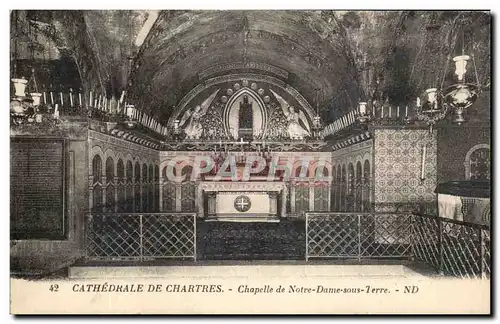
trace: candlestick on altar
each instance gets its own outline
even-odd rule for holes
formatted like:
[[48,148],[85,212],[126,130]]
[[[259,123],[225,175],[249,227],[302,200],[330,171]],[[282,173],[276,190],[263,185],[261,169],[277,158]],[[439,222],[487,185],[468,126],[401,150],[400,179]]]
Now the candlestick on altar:
[[50,93],[51,102],[52,106],[54,103],[53,93],[51,91]]
[[59,115],[58,104],[55,104],[54,116],[55,118],[59,117]]
[[47,104],[46,93],[47,92],[43,92],[44,104],[46,105]]
[[73,107],[73,99],[72,94],[72,90],[70,87],[70,94],[69,92],[70,102],[70,106]]
[[382,104],[381,109],[381,119],[385,118],[384,117],[384,107]]
[[387,117],[391,118],[392,107],[390,105],[389,107],[389,116]]
[[397,118],[399,118],[400,114],[400,108],[398,105],[397,110]]
[[359,111],[360,115],[365,115],[366,113],[366,102],[360,102],[359,105]]
[[93,104],[93,100],[92,91],[90,91],[89,105],[92,105]]
[[63,95],[62,91],[61,93],[60,91],[60,98],[61,106],[64,106]]
[[408,106],[406,106],[405,109],[405,117],[409,116],[408,115]]
[[79,95],[79,105],[82,106],[82,97],[80,92]]

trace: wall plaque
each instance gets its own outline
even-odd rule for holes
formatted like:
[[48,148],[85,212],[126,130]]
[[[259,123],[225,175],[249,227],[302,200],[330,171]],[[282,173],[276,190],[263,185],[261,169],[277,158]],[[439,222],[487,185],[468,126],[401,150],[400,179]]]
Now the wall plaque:
[[10,206],[11,214],[11,239],[64,239],[66,235],[65,202],[65,139],[11,138],[10,182],[11,200]]

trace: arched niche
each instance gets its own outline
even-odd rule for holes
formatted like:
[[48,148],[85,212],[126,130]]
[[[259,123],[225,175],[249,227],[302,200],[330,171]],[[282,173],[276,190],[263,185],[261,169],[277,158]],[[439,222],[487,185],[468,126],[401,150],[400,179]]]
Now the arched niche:
[[[198,98],[203,94],[212,91],[218,88],[223,89],[235,82],[239,84],[246,80],[249,84],[256,83],[258,87],[266,90],[265,96],[270,96],[272,100],[272,96],[266,89],[273,89],[281,94],[284,94],[294,100],[294,105],[303,109],[309,119],[312,120],[315,114],[313,109],[306,99],[302,96],[300,92],[280,79],[268,75],[256,73],[235,73],[214,77],[206,80],[200,83],[189,91],[180,101],[173,111],[167,123],[167,127],[174,127],[175,120],[179,120],[188,108],[202,102],[204,98]],[[246,89],[251,90],[246,85],[236,91],[237,92]],[[219,93],[220,96],[226,95],[224,90]],[[235,95],[234,93],[231,97]]]
[[470,149],[465,156],[465,160],[464,164],[465,168],[465,180],[489,180],[491,176],[490,165],[491,161],[490,152],[490,145],[486,144],[477,144]]
[[223,114],[225,123],[226,131],[229,134],[235,139],[239,139],[240,104],[242,104],[245,96],[247,96],[249,104],[252,104],[252,115],[253,121],[252,126],[254,138],[258,138],[265,134],[267,122],[267,110],[264,103],[258,94],[248,88],[242,88],[231,96],[224,109],[224,114]]

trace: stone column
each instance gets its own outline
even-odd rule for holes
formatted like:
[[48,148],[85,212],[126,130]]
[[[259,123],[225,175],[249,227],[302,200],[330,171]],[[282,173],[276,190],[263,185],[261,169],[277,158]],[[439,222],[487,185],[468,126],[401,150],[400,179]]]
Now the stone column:
[[121,183],[118,182],[118,178],[116,175],[113,180],[114,180],[114,202],[115,200],[114,209],[113,207],[115,213],[116,212],[118,211],[118,196],[119,186],[121,186]]
[[328,196],[327,211],[331,211],[331,200],[332,182],[330,179],[328,182],[328,192],[327,190]]
[[205,212],[204,209],[204,203],[203,190],[200,185],[199,183],[196,192],[196,198],[195,200],[197,204],[198,213],[198,217],[204,217]]
[[286,212],[287,198],[287,186],[286,183],[283,189],[281,195],[282,193],[281,208],[281,217],[285,217],[287,216]]
[[210,192],[208,195],[208,214],[211,215],[215,215],[216,213],[216,193],[214,192]]
[[163,177],[160,177],[158,182],[159,190],[159,196],[158,207],[158,211],[161,212],[163,211],[163,184],[164,182]]
[[314,180],[309,180],[308,184],[309,186],[309,211],[314,211],[315,209],[315,201],[314,196],[315,198],[314,191],[315,193],[314,187],[315,183]]
[[[107,187],[107,183],[106,172],[105,161],[104,164],[102,167],[102,175],[101,180],[102,184],[101,189],[101,206],[106,206]],[[102,211],[103,209],[104,208],[99,209]]]
[[93,207],[93,175],[90,175],[89,178],[89,188],[88,186],[89,194],[89,211],[92,211]]
[[291,209],[290,211],[293,215],[295,212],[295,182],[292,180],[290,183],[290,197]]
[[276,215],[277,213],[277,200],[278,192],[276,192],[272,191],[274,192],[268,192],[270,203],[269,213],[272,215]]
[[181,198],[182,193],[182,189],[181,185],[183,185],[179,182],[176,182],[175,184],[176,196],[175,207],[175,211],[180,212],[181,212],[182,208],[182,196]]

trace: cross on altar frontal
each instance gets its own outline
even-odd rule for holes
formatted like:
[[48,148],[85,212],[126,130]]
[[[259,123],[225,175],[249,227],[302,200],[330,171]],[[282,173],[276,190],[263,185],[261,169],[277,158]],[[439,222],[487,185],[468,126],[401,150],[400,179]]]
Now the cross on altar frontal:
[[235,209],[240,212],[245,212],[249,210],[251,206],[250,199],[246,196],[240,196],[236,198],[234,204]]
[[[206,213],[209,219],[240,221],[276,221],[279,213],[284,217],[286,202],[286,185],[282,182],[252,181],[224,182],[202,181],[199,188],[201,192],[198,196],[199,201],[198,205],[202,206],[206,205],[204,199],[207,199],[206,204],[207,208]],[[205,210],[201,207],[198,215],[205,215]],[[281,204],[278,210],[278,200]]]

